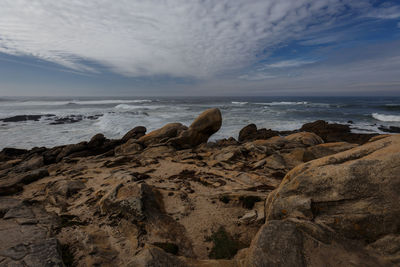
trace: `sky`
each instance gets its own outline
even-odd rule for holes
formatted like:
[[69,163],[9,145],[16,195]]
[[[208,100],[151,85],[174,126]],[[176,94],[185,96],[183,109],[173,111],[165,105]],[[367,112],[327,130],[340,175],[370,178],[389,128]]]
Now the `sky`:
[[334,95],[400,95],[400,1],[350,0],[176,0],[100,0],[94,1],[72,0],[0,0],[0,96],[176,96],[203,96]]

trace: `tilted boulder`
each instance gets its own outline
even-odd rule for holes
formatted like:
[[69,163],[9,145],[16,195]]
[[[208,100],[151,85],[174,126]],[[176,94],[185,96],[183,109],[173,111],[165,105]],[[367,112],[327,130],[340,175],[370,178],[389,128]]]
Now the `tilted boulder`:
[[156,143],[164,142],[179,135],[182,132],[187,129],[187,127],[180,123],[171,123],[167,124],[161,128],[153,131],[145,135],[138,140],[139,142],[144,144],[146,146],[153,144],[158,144]]
[[124,143],[131,139],[138,139],[143,136],[145,135],[147,129],[143,126],[137,126],[125,134],[121,139],[122,143]]
[[220,110],[217,108],[213,108],[207,110],[200,114],[187,130],[182,131],[179,136],[168,141],[173,145],[182,148],[187,148],[194,147],[202,143],[207,142],[210,136],[215,133],[219,130],[222,124],[222,116]]

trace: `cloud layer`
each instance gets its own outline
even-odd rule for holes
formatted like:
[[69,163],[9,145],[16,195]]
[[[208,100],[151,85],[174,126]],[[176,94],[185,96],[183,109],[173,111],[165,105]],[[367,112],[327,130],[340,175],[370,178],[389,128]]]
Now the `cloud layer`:
[[[395,17],[399,9],[394,9],[389,6],[384,9],[371,11],[371,6],[368,1],[332,0],[242,0],[194,1],[178,0],[172,1],[104,0],[92,1],[70,0],[0,0],[0,52],[20,56],[28,56],[55,63],[74,70],[85,72],[97,72],[105,67],[116,73],[132,77],[162,75],[177,77],[209,78],[240,70],[267,56],[280,46],[289,40],[300,39],[339,25],[345,16]],[[309,62],[287,61],[270,67],[300,66]],[[317,42],[331,42],[328,36],[325,40],[304,41],[310,44]]]

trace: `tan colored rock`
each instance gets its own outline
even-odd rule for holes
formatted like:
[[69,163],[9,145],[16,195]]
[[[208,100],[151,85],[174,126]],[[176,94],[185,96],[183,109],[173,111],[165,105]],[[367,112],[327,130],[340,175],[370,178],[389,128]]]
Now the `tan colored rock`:
[[242,266],[248,266],[261,267],[265,266],[284,267],[305,267],[334,266],[366,266],[370,267],[379,266],[393,266],[388,262],[381,258],[380,255],[374,252],[364,250],[360,244],[334,237],[333,233],[326,230],[312,223],[292,219],[290,220],[272,220],[267,222],[260,230],[252,242],[250,248],[245,251],[246,255],[245,260],[242,260]]
[[315,159],[321,158],[330,155],[334,154],[354,148],[358,146],[357,144],[353,144],[345,142],[337,142],[333,143],[326,143],[313,146],[309,147],[306,151],[304,157],[304,162]]
[[395,135],[346,151],[319,159],[299,166],[288,173],[279,187],[269,196],[266,206],[266,212],[267,220],[278,220],[286,218],[300,218],[304,220],[312,220],[319,224],[327,226],[334,230],[339,235],[351,239],[361,240],[368,243],[383,236],[397,233],[400,222],[400,197],[399,193],[400,187],[400,135]]
[[138,143],[136,139],[127,139],[129,140],[125,143],[117,147],[116,147],[114,151],[116,156],[131,154],[135,154],[143,150],[143,146]]
[[170,143],[174,145],[179,147],[186,148],[193,147],[203,143],[207,142],[210,136],[219,130],[222,124],[222,118],[220,110],[217,108],[213,108],[207,110],[200,114],[194,122],[190,126],[187,130],[181,132],[177,138],[170,140]]
[[177,136],[183,131],[187,129],[188,128],[180,123],[170,123],[168,124],[167,124],[161,128],[153,131],[147,134],[140,138],[139,137],[139,142],[143,143],[146,147],[147,146],[151,144],[156,144],[162,142],[164,142],[171,138],[173,138]]
[[321,137],[311,132],[298,132],[300,133],[296,133],[286,136],[285,139],[291,142],[297,142],[307,146],[312,146],[324,143],[324,142]]

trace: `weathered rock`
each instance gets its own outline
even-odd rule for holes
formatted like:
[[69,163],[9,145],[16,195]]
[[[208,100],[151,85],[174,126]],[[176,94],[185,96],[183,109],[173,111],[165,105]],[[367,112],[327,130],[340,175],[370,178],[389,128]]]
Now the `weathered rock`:
[[121,141],[124,143],[131,139],[138,139],[145,135],[145,134],[147,130],[144,126],[137,126],[128,132],[122,137]]
[[11,195],[18,192],[22,190],[24,184],[28,184],[38,180],[49,175],[49,173],[47,169],[42,168],[21,174],[10,174],[6,177],[1,179],[0,182],[0,196],[9,195]]
[[154,197],[153,192],[151,187],[145,183],[139,184],[129,184],[125,185],[121,184],[117,186],[108,194],[101,200],[99,204],[100,208],[102,214],[110,216],[121,216],[133,222],[137,222],[145,220],[146,214],[145,209],[148,208],[149,210],[157,208],[158,204]]
[[250,124],[246,126],[239,132],[239,139],[238,137],[239,142],[251,141],[256,140],[263,140],[268,139],[272,137],[280,135],[279,134],[279,133],[270,129],[264,129],[266,128],[258,129],[257,130],[257,126],[254,124]]
[[4,148],[0,153],[0,162],[1,162],[12,159],[16,158],[25,154],[29,151],[24,149],[8,148]]
[[107,139],[105,137],[103,134],[99,133],[99,134],[94,135],[88,143],[88,145],[87,143],[89,149],[94,149],[99,147],[103,145]]
[[134,154],[139,152],[143,150],[143,146],[139,143],[138,143],[136,139],[132,138],[133,139],[128,139],[128,141],[121,145],[116,147],[115,150],[115,155],[120,156],[118,155]]
[[150,247],[145,249],[135,256],[133,260],[127,266],[134,267],[156,267],[160,266],[171,267],[186,267],[190,265],[188,265],[177,257],[172,255],[165,252],[161,249],[157,247]]
[[141,156],[146,157],[155,158],[167,156],[173,156],[174,151],[175,151],[174,147],[173,147],[169,145],[160,145],[156,146],[151,146],[146,148],[141,154]]
[[357,147],[357,146],[358,145],[344,142],[335,142],[333,143],[329,143],[321,144],[307,148],[307,150],[305,151],[303,160],[304,162],[324,157],[330,155],[334,154],[351,149]]
[[359,240],[368,244],[386,235],[397,234],[400,223],[399,193],[400,187],[400,134],[372,142],[356,148],[326,157],[298,166],[287,174],[278,189],[269,195],[266,206],[266,212],[267,220],[278,220],[286,218],[299,218],[306,221],[313,221],[318,224],[327,226],[335,231],[336,235],[355,240]]
[[57,155],[56,159],[56,163],[57,162],[61,161],[64,157],[68,156],[73,153],[80,152],[88,149],[87,142],[83,142],[76,144],[68,145],[62,148],[61,152]]
[[21,162],[15,169],[16,171],[20,172],[24,172],[32,170],[38,169],[44,166],[44,161],[43,156],[37,155],[35,156],[34,156]]
[[326,142],[339,142],[343,141],[351,143],[363,144],[367,142],[372,137],[373,137],[379,134],[361,134],[351,133],[350,127],[347,125],[337,124],[335,123],[330,125],[327,121],[319,120],[314,122],[305,124],[301,127],[300,131],[312,132],[316,134],[322,138]]
[[307,146],[312,146],[320,144],[324,143],[323,142],[323,140],[317,135],[313,133],[307,132],[298,132],[300,133],[296,133],[286,136],[285,139],[291,142],[297,142]]
[[275,220],[270,220],[260,229],[257,235],[252,242],[250,248],[246,251],[247,255],[246,259],[242,262],[243,266],[259,266],[296,267],[307,266],[311,267],[326,266],[336,266],[340,264],[344,266],[390,266],[390,263],[381,258],[375,253],[363,249],[360,244],[345,240],[335,238],[331,232],[312,223],[293,220],[285,220],[281,221]]
[[62,196],[67,198],[75,194],[81,190],[85,188],[85,184],[81,181],[77,180],[60,180],[62,181],[58,181],[53,185],[51,186],[52,190],[54,193]]
[[153,131],[147,134],[140,138],[139,137],[139,142],[145,144],[143,145],[147,146],[151,144],[155,144],[169,140],[169,139],[177,136],[183,131],[187,129],[188,128],[180,123],[170,123],[168,124],[167,124],[161,128]]
[[[56,239],[50,236],[52,233],[48,230],[55,226],[56,222],[54,217],[45,212],[42,207],[33,205],[27,205],[20,201],[8,199],[0,198],[0,208],[7,210],[0,222],[0,266],[64,266],[58,243]],[[42,227],[45,222],[46,227]]]
[[182,148],[187,148],[194,147],[202,143],[207,142],[210,136],[219,130],[222,124],[222,118],[220,110],[217,108],[213,108],[207,110],[200,114],[187,130],[182,131],[177,137],[168,141],[173,145]]
[[384,132],[393,133],[400,133],[400,127],[392,126],[387,127],[383,126],[379,126],[378,129]]

